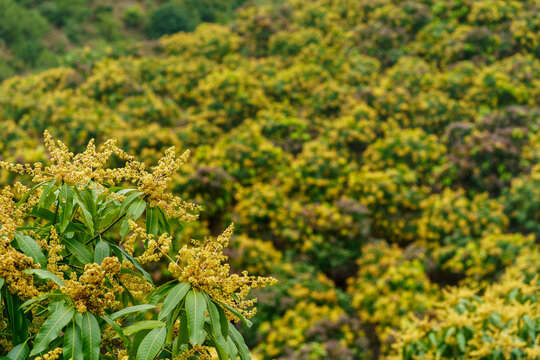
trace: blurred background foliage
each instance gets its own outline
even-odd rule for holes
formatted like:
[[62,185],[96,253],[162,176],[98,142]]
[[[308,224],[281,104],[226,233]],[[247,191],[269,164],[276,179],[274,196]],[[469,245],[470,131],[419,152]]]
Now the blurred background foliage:
[[[254,353],[262,359],[499,359],[540,358],[539,254],[540,218],[540,107],[540,1],[480,0],[345,0],[221,1],[117,2],[108,6],[96,1],[55,1],[41,2],[0,0],[0,14],[17,14],[0,21],[1,55],[0,76],[57,64],[64,65],[29,76],[8,78],[0,86],[0,152],[6,160],[33,162],[44,158],[40,138],[46,128],[73,147],[81,147],[92,137],[100,141],[113,135],[127,151],[152,163],[166,146],[192,149],[192,160],[175,179],[173,191],[204,206],[200,224],[177,229],[178,245],[193,236],[216,235],[233,220],[238,227],[230,252],[234,268],[280,278],[278,286],[259,291],[259,313],[252,331],[245,332]],[[167,269],[156,268],[153,275],[158,282],[167,280]],[[44,39],[66,41],[61,51]],[[1,182],[11,180],[2,172]]]

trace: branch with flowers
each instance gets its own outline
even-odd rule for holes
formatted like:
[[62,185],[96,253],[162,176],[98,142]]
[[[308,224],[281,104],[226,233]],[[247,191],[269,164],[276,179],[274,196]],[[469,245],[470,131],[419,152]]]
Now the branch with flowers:
[[[14,164],[0,161],[0,167],[31,179],[33,187],[18,182],[0,191],[0,286],[2,317],[0,324],[0,355],[16,360],[30,358],[52,360],[58,358],[80,360],[117,359],[128,360],[210,358],[212,353],[222,359],[250,359],[250,354],[241,334],[232,323],[241,321],[250,327],[250,318],[255,315],[255,299],[249,298],[250,289],[274,284],[275,279],[232,273],[223,250],[229,243],[233,230],[232,224],[220,237],[191,242],[172,255],[173,232],[170,224],[196,221],[198,207],[168,192],[172,177],[189,156],[189,151],[177,158],[174,148],[168,149],[158,163],[150,169],[117,147],[113,139],[97,148],[92,140],[83,153],[73,154],[61,141],[55,141],[47,131],[44,139],[52,164]],[[146,265],[160,261],[166,262],[174,279],[156,288]]]

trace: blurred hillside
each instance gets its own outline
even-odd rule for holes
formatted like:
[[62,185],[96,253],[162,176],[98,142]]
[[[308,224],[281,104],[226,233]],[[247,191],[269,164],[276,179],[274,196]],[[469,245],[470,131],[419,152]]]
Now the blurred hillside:
[[[196,235],[218,234],[233,220],[237,227],[230,255],[235,268],[280,278],[279,285],[259,293],[259,310],[253,329],[244,331],[255,354],[264,359],[540,359],[539,253],[540,217],[540,42],[540,1],[456,0],[393,1],[389,0],[288,0],[242,6],[230,25],[201,24],[191,33],[181,32],[132,49],[114,48],[107,52],[87,50],[73,54],[66,66],[25,77],[12,77],[0,84],[0,152],[4,159],[29,162],[43,159],[42,135],[45,128],[76,149],[95,137],[98,142],[113,136],[129,152],[152,163],[165,148],[192,149],[192,161],[175,180],[174,191],[204,206],[201,226],[178,228],[178,243]],[[169,275],[161,268],[153,275],[160,281]]]
[[108,47],[113,46],[117,52],[127,53],[135,47],[139,41],[154,39],[166,34],[175,33],[179,31],[192,31],[200,22],[213,22],[226,23],[230,21],[236,8],[246,0],[147,0],[110,1],[96,0],[0,0],[0,80],[14,75],[53,67],[69,63],[73,52],[80,52],[83,46],[89,46],[101,52],[111,51]]

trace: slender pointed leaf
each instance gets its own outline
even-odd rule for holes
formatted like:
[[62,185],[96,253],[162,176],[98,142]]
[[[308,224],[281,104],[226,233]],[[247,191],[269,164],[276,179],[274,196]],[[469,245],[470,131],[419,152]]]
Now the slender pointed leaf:
[[65,238],[64,243],[68,251],[76,257],[80,262],[84,264],[93,263],[93,255],[89,249],[83,244],[75,239],[71,238],[72,239]]
[[83,360],[83,350],[82,339],[80,329],[73,321],[67,326],[64,336],[63,349],[63,359],[68,360],[72,359],[75,360]]
[[77,325],[80,327],[83,352],[85,360],[99,360],[100,352],[100,344],[101,338],[99,325],[94,315],[87,311],[87,312],[81,314],[77,314],[76,321],[77,319]]
[[204,325],[206,308],[206,301],[205,296],[201,293],[195,290],[190,290],[186,296],[186,308],[190,341],[194,344],[202,345],[205,337]]
[[74,205],[73,196],[73,191],[68,184],[63,184],[60,189],[59,200],[60,198],[59,207],[60,207],[59,211],[59,215],[60,231],[63,233],[68,225],[72,215],[73,211],[73,203]]
[[134,334],[142,330],[150,329],[154,329],[160,327],[164,327],[165,323],[155,320],[144,320],[146,321],[141,321],[133,325],[123,328],[123,331],[126,336],[129,336]]
[[29,356],[34,356],[46,350],[51,342],[58,337],[63,328],[69,323],[75,314],[75,310],[73,306],[63,305],[48,318],[42,325],[38,333],[34,342],[34,346]]
[[12,360],[26,360],[27,357],[29,353],[29,347],[27,341],[25,341],[25,342],[18,345],[13,348],[7,355],[8,358]]
[[168,294],[165,299],[158,317],[159,320],[162,320],[166,318],[187,294],[191,287],[189,283],[180,283],[173,288]]
[[33,259],[35,264],[40,264],[43,269],[45,269],[47,265],[47,261],[46,258],[37,242],[29,236],[25,234],[19,232],[15,232],[14,236],[18,246],[25,254]]
[[147,334],[140,344],[138,350],[136,360],[153,360],[157,355],[160,351],[165,342],[166,336],[166,331],[168,330],[164,327],[154,329]]
[[41,269],[27,269],[22,272],[30,274],[34,274],[43,279],[50,280],[54,282],[59,286],[65,286],[65,283],[55,274],[47,270]]
[[114,313],[110,315],[110,320],[115,320],[123,316],[128,315],[135,312],[138,312],[155,308],[155,305],[147,304],[143,304],[141,305],[137,305],[128,307]]
[[108,244],[104,241],[100,240],[97,244],[94,251],[94,262],[101,265],[103,261],[105,258],[110,256],[110,248]]
[[243,360],[250,360],[251,356],[249,352],[249,349],[245,343],[243,337],[238,331],[233,324],[229,323],[229,331],[230,337],[236,345],[239,352],[240,358]]

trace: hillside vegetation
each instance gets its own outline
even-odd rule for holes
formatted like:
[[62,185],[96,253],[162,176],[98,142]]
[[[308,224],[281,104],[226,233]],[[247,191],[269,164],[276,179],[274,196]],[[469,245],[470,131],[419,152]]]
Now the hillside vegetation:
[[137,41],[155,38],[180,31],[191,31],[201,22],[229,22],[235,9],[246,0],[148,0],[119,1],[85,0],[0,0],[0,81],[15,74],[54,67],[68,63],[79,52],[84,52],[83,46],[90,46],[103,52],[115,51],[119,53],[126,53],[133,50]]
[[[45,159],[41,139],[45,129],[75,149],[84,149],[89,139],[117,138],[121,147],[144,161],[155,162],[164,148],[191,149],[191,159],[174,180],[172,191],[203,206],[199,223],[185,225],[175,244],[177,248],[191,237],[217,235],[233,221],[236,227],[229,255],[234,269],[279,279],[278,285],[258,292],[258,311],[252,330],[242,329],[254,354],[263,359],[540,359],[539,252],[540,220],[540,26],[540,1],[456,0],[287,0],[242,6],[231,25],[201,24],[192,32],[161,37],[158,44],[139,45],[134,52],[113,52],[97,56],[91,50],[77,55],[67,67],[51,69],[32,76],[7,78],[0,86],[0,151],[6,161],[31,162]],[[158,284],[170,277],[165,267],[157,267],[152,275]],[[3,171],[2,182],[12,179]]]

